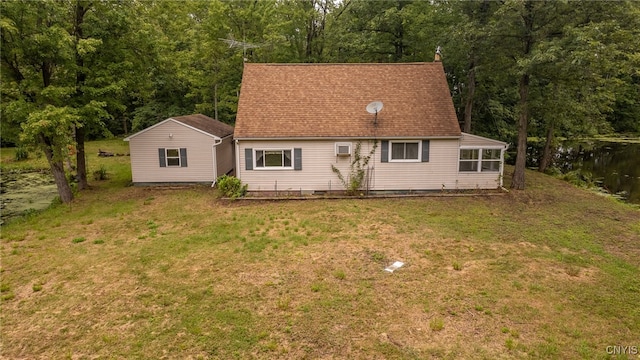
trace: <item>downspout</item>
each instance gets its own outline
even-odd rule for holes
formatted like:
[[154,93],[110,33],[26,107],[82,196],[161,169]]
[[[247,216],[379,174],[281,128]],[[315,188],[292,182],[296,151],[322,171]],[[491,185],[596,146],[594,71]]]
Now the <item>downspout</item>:
[[504,167],[504,154],[508,148],[508,144],[504,146],[505,147],[501,150],[501,154],[500,173],[500,188],[504,189],[503,185],[503,181],[504,175],[503,177]]
[[241,171],[240,164],[240,151],[239,140],[237,139],[234,140],[235,144],[235,160],[236,164],[235,169],[235,174],[236,178],[241,179],[240,172]]
[[215,138],[214,140],[214,144],[212,146],[212,156],[213,174],[214,178],[211,187],[214,187],[216,183],[217,179],[217,155],[216,146],[220,145],[223,141],[223,140],[219,138]]

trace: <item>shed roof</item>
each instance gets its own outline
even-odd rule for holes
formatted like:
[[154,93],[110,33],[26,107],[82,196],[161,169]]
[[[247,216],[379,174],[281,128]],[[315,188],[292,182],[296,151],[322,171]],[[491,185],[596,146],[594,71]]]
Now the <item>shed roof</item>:
[[201,114],[185,115],[171,118],[182,123],[216,136],[223,138],[234,133],[234,127],[216,120]]
[[221,138],[234,134],[234,127],[201,114],[191,114],[193,115],[178,116],[169,118],[161,122],[144,129],[124,139],[126,141],[169,121],[174,121],[191,128],[209,135]]
[[[265,138],[384,137],[459,137],[461,133],[441,62],[429,63],[353,64],[245,64],[234,134],[234,138]],[[384,105],[374,125],[374,116],[364,109],[371,101],[382,101]]]

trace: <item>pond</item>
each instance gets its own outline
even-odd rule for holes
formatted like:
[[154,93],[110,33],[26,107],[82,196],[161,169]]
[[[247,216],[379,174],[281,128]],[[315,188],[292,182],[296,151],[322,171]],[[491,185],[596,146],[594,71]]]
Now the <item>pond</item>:
[[[640,142],[611,142],[594,140],[592,141],[566,141],[561,144],[552,161],[552,165],[565,174],[572,171],[579,171],[582,176],[592,181],[598,186],[624,200],[631,203],[640,204]],[[529,166],[538,167],[537,160],[540,156],[543,144],[534,143],[529,148]]]
[[26,212],[46,209],[57,195],[57,189],[52,177],[48,172],[3,172],[0,182],[1,204],[1,215],[0,224],[7,220],[21,215]]

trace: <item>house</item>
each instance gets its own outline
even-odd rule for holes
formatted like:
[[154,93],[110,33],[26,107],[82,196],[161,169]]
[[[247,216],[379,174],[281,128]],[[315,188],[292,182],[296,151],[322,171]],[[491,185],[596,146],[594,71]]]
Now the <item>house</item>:
[[143,185],[183,183],[208,183],[213,184],[218,176],[232,173],[235,165],[234,154],[234,148],[232,140],[234,127],[200,114],[172,117],[147,128],[124,139],[129,142],[133,184],[138,185]]
[[235,127],[236,176],[253,192],[293,191],[303,193],[320,193],[345,190],[333,167],[346,177],[358,143],[363,157],[374,151],[366,170],[366,189],[373,192],[407,192],[431,190],[478,189],[496,189],[502,185],[503,159],[506,143],[461,132],[441,62],[427,63],[361,64],[245,64]]

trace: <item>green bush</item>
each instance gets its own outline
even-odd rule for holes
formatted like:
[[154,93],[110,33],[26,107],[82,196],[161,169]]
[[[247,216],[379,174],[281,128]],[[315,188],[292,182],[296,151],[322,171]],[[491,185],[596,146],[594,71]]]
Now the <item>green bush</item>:
[[93,176],[96,181],[104,180],[108,179],[108,175],[106,167],[103,165],[101,165],[100,169],[93,172]]
[[224,197],[228,197],[232,199],[236,199],[245,195],[247,191],[248,185],[242,185],[241,181],[237,177],[224,175],[217,178],[217,184],[218,188]]
[[16,148],[15,155],[15,161],[19,161],[26,160],[29,158],[29,154],[27,149],[23,146],[19,146]]

